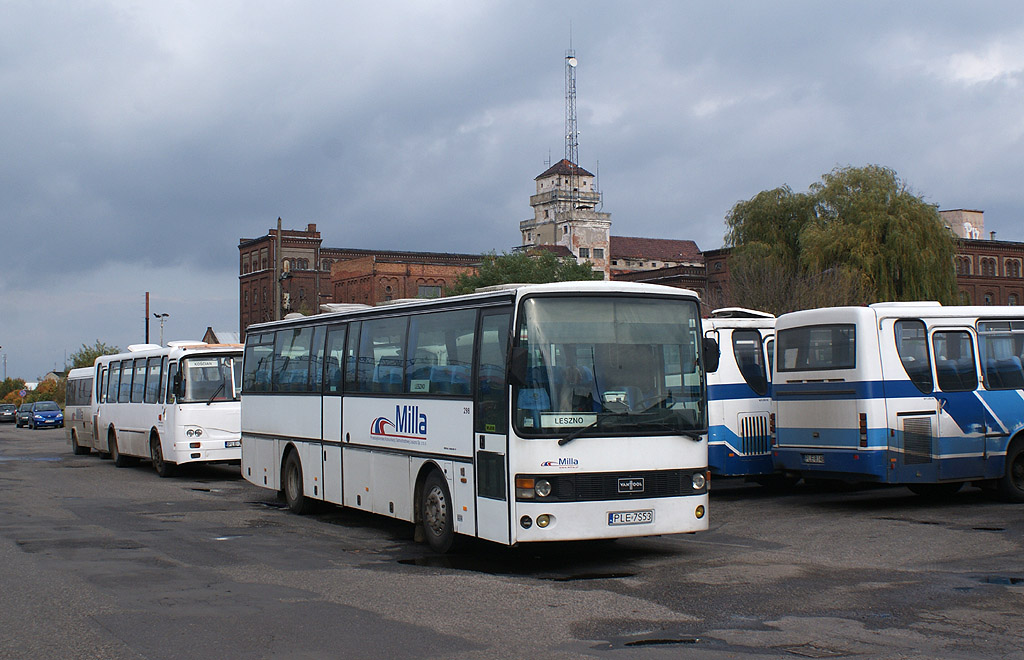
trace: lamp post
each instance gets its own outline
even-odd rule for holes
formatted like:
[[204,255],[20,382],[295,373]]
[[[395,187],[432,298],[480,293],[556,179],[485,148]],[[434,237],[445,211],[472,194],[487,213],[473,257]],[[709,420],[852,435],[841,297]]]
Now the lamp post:
[[165,319],[170,315],[167,313],[163,313],[161,314],[154,314],[153,316],[159,320],[160,324],[160,346],[163,346],[164,342],[163,335]]

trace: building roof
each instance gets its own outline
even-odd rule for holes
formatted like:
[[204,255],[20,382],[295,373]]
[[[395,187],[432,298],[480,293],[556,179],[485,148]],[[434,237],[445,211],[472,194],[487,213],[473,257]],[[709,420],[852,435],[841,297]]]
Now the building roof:
[[203,339],[203,343],[214,344],[240,344],[240,333],[233,331],[214,330],[213,328],[208,326]]
[[547,170],[534,178],[537,180],[551,176],[558,175],[565,175],[570,176],[574,174],[580,176],[587,176],[594,177],[594,175],[583,168],[563,158],[563,159],[556,163]]
[[684,240],[632,237],[610,236],[610,259],[638,259],[671,262],[682,262],[703,263],[701,251],[693,240]]

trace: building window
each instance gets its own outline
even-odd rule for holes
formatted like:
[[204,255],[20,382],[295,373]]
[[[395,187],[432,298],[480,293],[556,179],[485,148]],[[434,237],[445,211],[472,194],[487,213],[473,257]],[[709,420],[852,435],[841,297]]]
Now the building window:
[[957,275],[970,275],[972,270],[972,262],[971,257],[964,256],[956,257],[956,265]]
[[437,298],[441,297],[441,286],[437,285],[418,285],[418,298]]
[[990,291],[984,294],[983,300],[985,305],[994,305],[994,296]]
[[1004,272],[1006,277],[1019,278],[1021,277],[1021,263],[1019,259],[1006,259],[1004,263]]
[[1017,305],[1018,303],[1018,296],[1015,294],[1009,294],[1008,299],[1008,305]]
[[268,249],[263,247],[260,251],[260,255],[261,269],[266,270],[268,267]]
[[579,251],[579,257],[584,258],[589,258],[590,256],[590,252],[589,248],[580,248]]
[[603,259],[604,257],[604,249],[602,248],[594,248],[593,253],[594,258],[597,259]]
[[714,270],[717,271],[721,271],[722,267],[722,262],[716,262],[714,265]]
[[611,264],[614,265],[618,265],[618,260],[612,260]]
[[983,257],[980,261],[981,276],[986,277],[993,277],[997,275],[997,264],[996,259],[989,257]]

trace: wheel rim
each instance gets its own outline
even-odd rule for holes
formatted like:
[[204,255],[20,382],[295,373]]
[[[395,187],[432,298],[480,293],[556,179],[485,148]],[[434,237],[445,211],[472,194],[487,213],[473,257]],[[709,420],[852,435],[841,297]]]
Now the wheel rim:
[[299,478],[298,471],[292,463],[289,467],[286,480],[286,486],[287,496],[290,501],[294,501],[297,500],[299,491]]
[[153,442],[151,445],[151,453],[152,461],[156,470],[159,472],[163,472],[164,468],[164,462],[162,456],[162,452],[159,443]]
[[435,485],[429,491],[425,499],[424,510],[424,521],[426,528],[432,532],[435,536],[440,536],[445,533],[447,526],[448,514],[447,503],[445,495],[441,488]]

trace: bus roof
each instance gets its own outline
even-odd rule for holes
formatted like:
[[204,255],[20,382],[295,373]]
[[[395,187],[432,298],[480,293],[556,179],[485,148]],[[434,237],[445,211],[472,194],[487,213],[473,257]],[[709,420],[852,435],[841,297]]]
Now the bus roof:
[[512,302],[523,295],[550,293],[603,293],[611,295],[625,293],[699,298],[698,294],[692,290],[653,284],[615,281],[572,281],[537,284],[512,284],[486,288],[473,293],[449,297],[426,299],[407,299],[389,302],[386,306],[371,307],[365,306],[296,318],[264,322],[250,325],[246,332],[296,324],[321,322],[326,318],[356,318],[377,313],[385,315],[408,310],[452,307],[456,308],[466,304],[485,303],[490,300],[505,300]]

